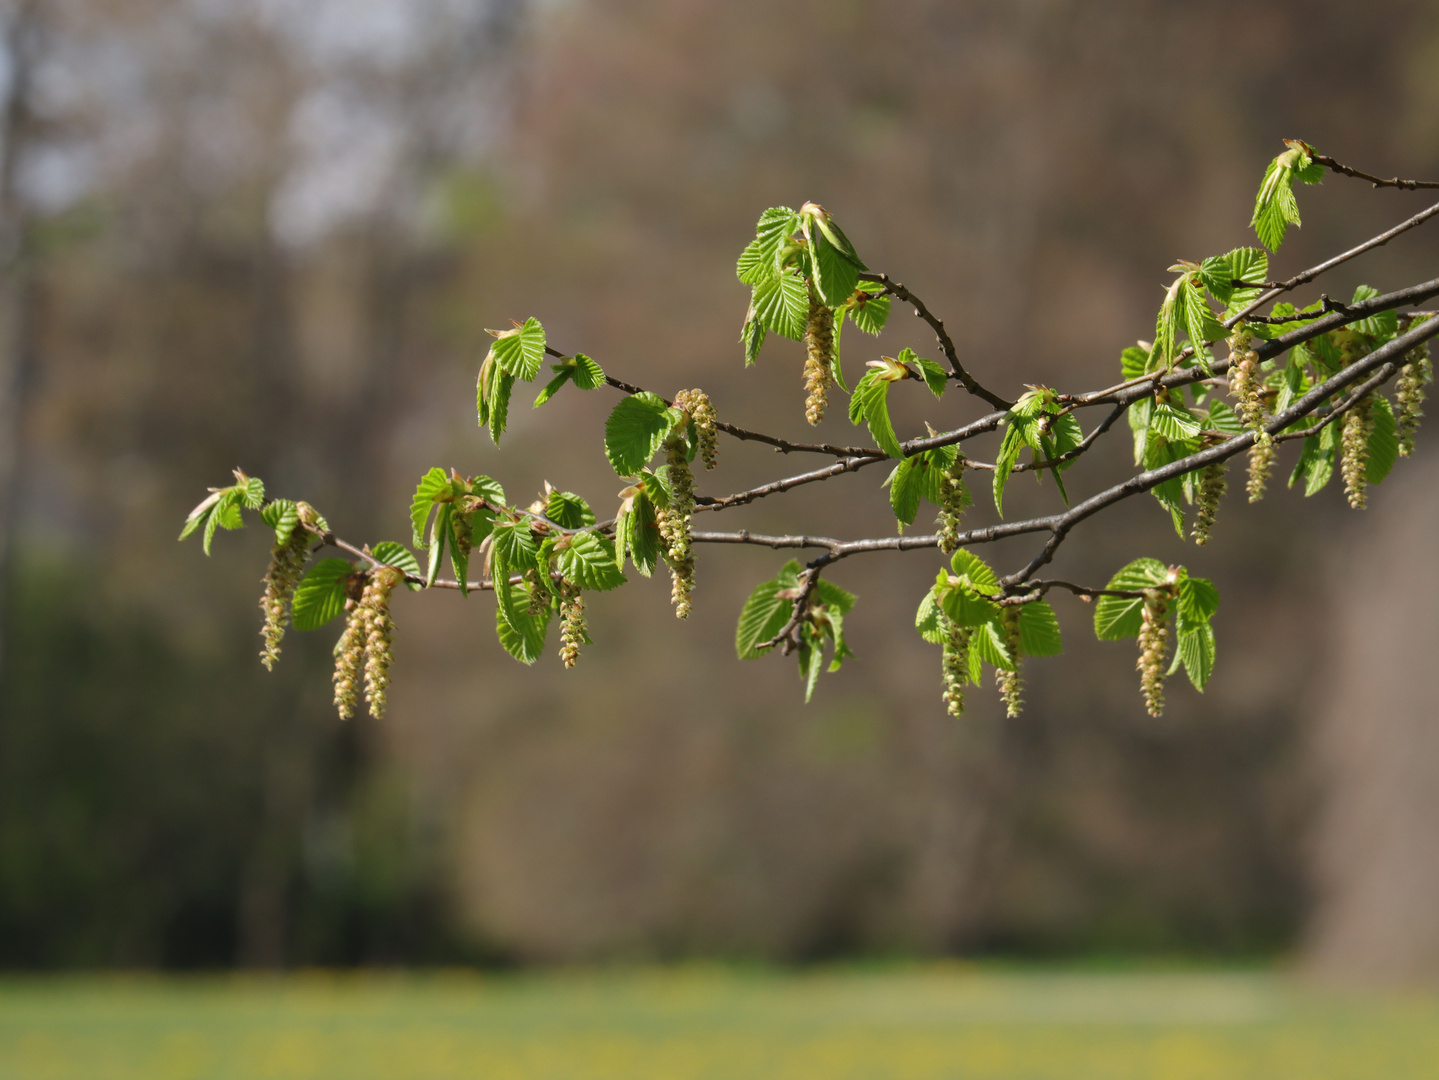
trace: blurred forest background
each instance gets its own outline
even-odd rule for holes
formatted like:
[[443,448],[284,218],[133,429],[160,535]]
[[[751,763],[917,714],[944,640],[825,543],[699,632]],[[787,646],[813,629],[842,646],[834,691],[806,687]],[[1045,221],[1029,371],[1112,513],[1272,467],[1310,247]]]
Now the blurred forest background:
[[[775,341],[747,372],[736,340],[747,297],[732,268],[762,208],[816,199],[835,213],[870,264],[902,279],[947,320],[972,371],[1003,394],[1043,380],[1074,391],[1116,382],[1120,349],[1151,332],[1167,265],[1254,241],[1245,226],[1263,164],[1292,136],[1381,175],[1439,175],[1439,6],[1419,0],[1216,3],[933,0],[5,0],[0,188],[0,386],[0,966],[496,963],[701,955],[801,960],[856,953],[1306,955],[1335,971],[1409,977],[1439,972],[1439,811],[1425,781],[1439,763],[1425,659],[1439,584],[1423,585],[1439,436],[1356,516],[1334,490],[1312,500],[1277,489],[1257,508],[1230,494],[1210,548],[1185,548],[1151,499],[1091,522],[1065,546],[1063,577],[1097,583],[1139,553],[1186,563],[1221,586],[1219,670],[1204,697],[1176,686],[1163,721],[1143,715],[1131,649],[1092,641],[1087,607],[1059,600],[1067,655],[1031,665],[1024,717],[1006,722],[986,689],[960,723],[943,714],[936,652],[910,629],[933,553],[848,561],[834,579],[860,596],[850,632],[857,657],[804,707],[792,661],[737,662],[732,629],[744,594],[785,560],[771,551],[701,549],[695,617],[677,625],[659,579],[597,598],[580,668],[519,667],[495,643],[490,599],[402,595],[390,715],[340,724],[330,704],[330,631],[292,635],[274,675],[257,664],[262,531],[219,536],[212,559],[174,540],[186,511],[237,464],[281,494],[310,499],[348,539],[405,539],[413,483],[431,464],[496,475],[516,500],[548,479],[605,507],[620,487],[600,452],[607,393],[565,392],[541,413],[518,407],[503,453],[474,427],[471,395],[487,327],[535,314],[556,344],[662,393],[702,385],[726,419],[764,430],[801,431],[800,347]],[[1416,212],[1423,197],[1333,180],[1301,194],[1305,222],[1275,266],[1286,275]],[[894,529],[877,477],[864,473],[736,512],[735,524],[860,536]],[[1432,278],[1439,239],[1419,234],[1337,273],[1330,293]],[[846,336],[850,372],[879,349],[935,352],[918,322],[897,317],[878,344]],[[725,442],[719,483],[734,490],[786,466],[771,454]],[[1361,557],[1409,566],[1400,612],[1364,606],[1348,585],[1394,591],[1393,579],[1352,570]],[[1131,467],[1124,435],[1069,476],[1090,491]],[[952,426],[979,413],[955,394],[902,418]],[[1051,504],[1053,488],[1015,484],[1012,512]],[[1004,567],[1028,559],[1030,544],[987,551]],[[855,439],[837,406],[821,433]]]

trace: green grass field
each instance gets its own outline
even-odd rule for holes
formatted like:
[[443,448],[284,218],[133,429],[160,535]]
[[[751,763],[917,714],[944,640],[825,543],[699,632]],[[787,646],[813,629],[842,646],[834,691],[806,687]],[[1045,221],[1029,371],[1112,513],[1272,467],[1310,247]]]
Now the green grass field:
[[1439,1075],[1439,998],[1361,997],[1322,993],[1261,973],[1071,973],[972,968],[955,965],[873,970],[837,968],[799,974],[714,968],[516,975],[300,975],[282,979],[48,978],[0,980],[0,1079],[12,1080],[231,1080],[235,1078],[354,1080],[592,1080],[747,1080],[751,1078],[929,1078],[1226,1080],[1230,1078],[1432,1078]]

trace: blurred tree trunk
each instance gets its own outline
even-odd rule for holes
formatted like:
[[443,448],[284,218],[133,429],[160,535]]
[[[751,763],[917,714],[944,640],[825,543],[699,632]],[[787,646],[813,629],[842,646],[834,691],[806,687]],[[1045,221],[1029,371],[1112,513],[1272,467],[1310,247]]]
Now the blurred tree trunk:
[[18,164],[37,127],[31,101],[33,75],[44,27],[41,0],[12,0],[5,17],[3,49],[9,68],[0,139],[0,680],[5,674],[6,605],[15,542],[18,534],[26,407],[34,379],[36,282],[30,217],[18,189]]
[[1308,956],[1311,968],[1325,977],[1383,983],[1439,982],[1439,723],[1439,693],[1430,664],[1439,633],[1439,569],[1433,557],[1434,537],[1439,527],[1439,469],[1431,458],[1394,477],[1385,488],[1374,513],[1335,564],[1334,635],[1335,658],[1318,712],[1317,754],[1326,794],[1313,848],[1319,902],[1311,927]]

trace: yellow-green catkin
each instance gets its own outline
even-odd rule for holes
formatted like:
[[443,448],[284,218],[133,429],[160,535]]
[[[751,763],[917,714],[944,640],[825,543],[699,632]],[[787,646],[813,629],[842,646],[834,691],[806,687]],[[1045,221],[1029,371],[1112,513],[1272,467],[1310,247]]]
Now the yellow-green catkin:
[[996,670],[996,683],[1006,709],[1006,717],[1017,718],[1022,710],[1023,682],[1020,667],[1020,608],[1016,606],[1005,606],[1000,617],[1001,629],[1014,666],[1012,672],[1001,669]]
[[1415,445],[1415,436],[1423,414],[1422,407],[1426,398],[1426,387],[1432,380],[1432,367],[1429,354],[1429,346],[1426,342],[1409,351],[1396,383],[1396,424],[1398,432],[1399,456],[1406,457],[1412,455]]
[[804,379],[806,394],[805,416],[808,424],[817,425],[822,420],[827,407],[828,391],[832,378],[832,366],[834,351],[834,312],[825,305],[812,284],[809,287],[809,308],[804,339],[806,358],[804,366]]
[[573,668],[577,663],[586,634],[585,606],[583,596],[579,588],[564,580],[561,584],[561,612],[562,616],[560,656],[565,669]]
[[699,455],[706,470],[713,470],[717,463],[717,438],[716,413],[708,396],[700,389],[678,391],[675,397],[675,406],[687,414],[695,428]]
[[969,628],[958,625],[942,613],[938,617],[946,636],[942,644],[942,675],[944,688],[942,698],[949,715],[958,718],[964,714],[964,688],[969,679],[970,649],[971,632]]
[[1146,590],[1141,626],[1138,637],[1140,653],[1137,668],[1141,675],[1141,687],[1149,716],[1158,717],[1162,714],[1164,702],[1163,685],[1165,677],[1169,635],[1169,615],[1170,597],[1167,589]]
[[1262,374],[1257,353],[1253,348],[1254,338],[1245,330],[1239,329],[1229,338],[1230,362],[1228,377],[1230,391],[1236,402],[1235,410],[1242,423],[1256,431],[1262,426],[1265,415]]
[[967,460],[961,451],[940,482],[940,511],[937,518],[937,525],[940,549],[946,554],[951,554],[959,547],[960,528],[962,513],[971,500],[967,488],[964,475]]
[[1349,505],[1355,509],[1364,509],[1367,504],[1367,476],[1370,440],[1374,427],[1371,396],[1366,395],[1355,403],[1340,420],[1342,426],[1340,438],[1341,456],[1341,472]]
[[544,614],[550,603],[550,593],[543,580],[538,570],[532,567],[525,574],[525,578],[528,588],[528,615],[532,618],[538,618]]
[[403,579],[403,573],[387,566],[374,569],[365,587],[359,605],[364,619],[365,635],[364,680],[366,701],[371,715],[378,719],[383,716],[387,705],[388,674],[393,658],[392,649],[394,626],[389,610],[390,593]]
[[366,634],[366,621],[358,599],[350,598],[345,603],[345,628],[334,649],[335,667],[333,676],[334,692],[334,703],[341,719],[346,720],[352,719],[356,711],[364,662]]
[[1218,461],[1207,464],[1200,474],[1197,497],[1195,521],[1191,535],[1196,545],[1203,546],[1208,542],[1220,503],[1227,490],[1227,461]]
[[1257,503],[1263,499],[1268,481],[1274,465],[1276,451],[1273,442],[1266,437],[1256,441],[1250,449],[1248,459],[1248,478],[1246,488],[1249,503]]
[[669,505],[657,514],[661,536],[666,545],[666,557],[672,577],[672,600],[677,618],[687,618],[691,609],[691,595],[694,585],[695,564],[690,534],[694,502],[694,484],[682,439],[673,438],[668,446],[667,457],[670,492]]
[[280,648],[288,620],[290,603],[296,587],[303,577],[305,564],[308,554],[308,535],[302,528],[296,528],[286,543],[273,545],[270,562],[264,578],[265,589],[259,604],[264,616],[261,632],[263,643],[260,659],[265,668],[272,670],[280,655]]

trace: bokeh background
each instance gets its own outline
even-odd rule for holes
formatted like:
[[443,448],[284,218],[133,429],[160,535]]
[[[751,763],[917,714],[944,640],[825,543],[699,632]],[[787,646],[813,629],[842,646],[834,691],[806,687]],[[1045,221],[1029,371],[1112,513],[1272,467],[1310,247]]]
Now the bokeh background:
[[[1059,598],[1067,655],[1030,665],[1025,715],[1005,721],[990,689],[956,722],[941,709],[937,652],[910,629],[935,553],[848,560],[832,576],[861,597],[849,630],[857,656],[804,706],[791,660],[736,661],[732,631],[743,596],[785,559],[769,550],[701,549],[695,617],[677,625],[660,579],[595,598],[581,667],[518,666],[497,645],[487,597],[400,596],[395,683],[386,720],[337,721],[329,702],[332,630],[290,636],[274,675],[257,664],[262,531],[219,536],[212,559],[174,540],[186,511],[236,466],[316,505],[351,540],[407,539],[408,492],[432,464],[497,476],[516,500],[549,480],[607,507],[620,487],[600,452],[607,390],[517,409],[502,452],[474,427],[471,390],[490,327],[535,314],[555,344],[661,393],[702,385],[727,420],[768,431],[802,432],[799,346],[774,340],[747,372],[736,340],[747,297],[732,266],[762,208],[817,199],[838,217],[869,263],[902,279],[946,319],[976,376],[1009,396],[1040,380],[1074,391],[1117,382],[1119,350],[1151,331],[1166,266],[1249,242],[1248,209],[1265,162],[1292,136],[1382,175],[1439,175],[1439,7],[1423,0],[1230,2],[1014,0],[6,0],[0,254],[4,259],[0,501],[0,967],[21,968],[486,964],[711,957],[803,961],[845,956],[1184,956],[1290,960],[1336,977],[1407,981],[1439,978],[1439,739],[1434,730],[1434,440],[1356,515],[1334,490],[1310,500],[1278,488],[1257,508],[1230,497],[1208,549],[1186,548],[1148,498],[1093,520],[1065,545],[1062,576],[1097,584],[1138,553],[1184,563],[1221,586],[1219,670],[1203,697],[1176,683],[1162,721],[1143,715],[1130,648],[1092,641],[1087,607]],[[1422,208],[1423,197],[1333,180],[1301,194],[1304,222],[1274,266],[1291,273]],[[894,529],[878,474],[865,472],[726,514],[730,526],[882,536]],[[1439,238],[1415,234],[1325,279],[1331,294],[1433,278]],[[802,464],[727,441],[712,489],[736,490]],[[897,316],[880,341],[846,340],[849,372],[881,350],[935,351],[918,321]],[[1126,474],[1130,446],[1122,431],[1069,479],[1085,493]],[[956,426],[980,411],[956,395],[904,405],[904,425]],[[1011,514],[1054,505],[1052,486],[1014,485]],[[1016,541],[984,552],[1003,567],[1023,565],[1033,545]],[[820,434],[839,443],[856,437],[836,407]]]

